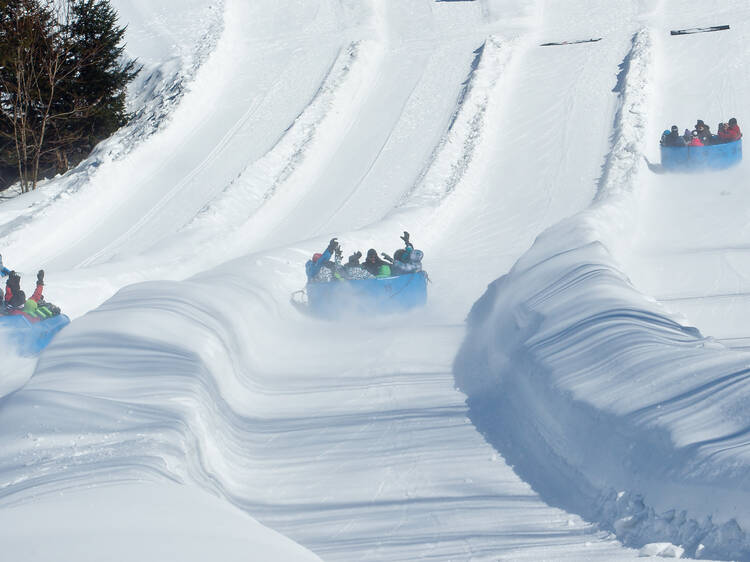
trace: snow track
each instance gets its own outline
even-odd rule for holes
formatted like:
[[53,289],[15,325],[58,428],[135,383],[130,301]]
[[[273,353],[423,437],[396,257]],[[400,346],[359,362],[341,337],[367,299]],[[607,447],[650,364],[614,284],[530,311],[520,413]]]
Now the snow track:
[[[415,331],[410,317],[398,330],[388,323],[326,325],[298,320],[294,329],[277,309],[283,291],[266,291],[258,281],[254,259],[188,283],[172,283],[172,298],[163,297],[164,283],[133,285],[70,327],[44,355],[31,382],[0,408],[4,439],[16,434],[13,449],[0,462],[0,504],[17,508],[61,490],[110,484],[114,478],[121,486],[174,481],[212,492],[247,511],[261,521],[329,559],[403,560],[428,556],[445,559],[472,558],[518,549],[512,558],[538,559],[549,548],[562,548],[573,559],[589,556],[608,556],[620,547],[586,523],[540,504],[534,493],[516,477],[467,421],[463,395],[452,388],[452,374],[447,370],[460,327],[435,327]],[[300,370],[298,361],[343,338],[350,344],[316,367]],[[224,301],[212,307],[196,306],[201,294],[223,279]],[[514,522],[500,526],[492,515],[505,503],[517,513]],[[283,352],[291,337],[306,353],[290,357]],[[383,353],[368,353],[373,340],[386,347]],[[538,537],[532,549],[525,542],[529,533]],[[411,359],[403,360],[405,348],[411,349]]]
[[[680,244],[651,245],[636,236],[659,239],[658,223],[682,186],[647,171],[644,155],[653,161],[654,115],[675,102],[666,88],[695,60],[708,73],[708,41],[727,41],[707,83],[727,85],[730,65],[740,85],[750,82],[732,51],[747,52],[738,35],[704,34],[671,50],[660,37],[668,23],[688,27],[711,10],[750,22],[750,11],[737,0],[684,9],[646,2],[486,0],[467,2],[352,0],[165,1],[119,0],[134,19],[135,48],[152,70],[135,89],[148,103],[129,131],[106,143],[84,167],[41,191],[0,206],[0,244],[6,264],[26,273],[46,268],[49,297],[77,318],[32,365],[10,358],[5,367],[29,371],[3,379],[0,404],[0,525],[6,545],[35,513],[53,513],[96,532],[118,498],[135,516],[120,511],[114,529],[138,539],[138,521],[161,539],[183,512],[193,541],[206,520],[243,536],[230,561],[255,551],[246,542],[278,541],[281,553],[268,559],[393,560],[628,560],[637,555],[622,543],[650,553],[685,550],[691,556],[748,559],[748,354],[720,345],[646,294],[655,294],[683,313],[706,311],[705,301],[744,299],[744,198],[728,187],[723,212],[732,217],[725,230],[701,247],[713,293],[693,284]],[[340,323],[316,322],[289,306],[289,294],[304,285],[304,262],[336,235],[349,251],[392,251],[405,228],[426,254],[430,299],[426,309],[389,318],[356,317]],[[711,185],[708,195],[682,203],[674,214],[698,218],[724,188]],[[74,553],[49,526],[35,537],[52,552]],[[680,278],[675,290],[648,273],[654,261]],[[539,48],[539,42],[603,37],[597,42]],[[180,562],[208,559],[187,542]],[[107,538],[101,538],[89,559],[107,559]],[[679,81],[683,111],[698,98]],[[741,321],[721,335],[746,342]],[[726,93],[716,106],[736,107],[736,93]],[[152,509],[159,501],[168,504],[168,516]],[[732,253],[721,245],[731,230]],[[277,537],[248,516],[289,538]],[[742,170],[729,179],[743,185]]]
[[[468,395],[472,419],[517,469],[548,501],[602,523],[630,546],[667,541],[683,546],[689,556],[746,559],[750,553],[743,528],[750,522],[741,475],[747,473],[744,420],[726,414],[738,411],[748,399],[746,383],[747,357],[704,339],[696,329],[681,326],[660,305],[635,291],[607,248],[624,251],[634,221],[644,169],[642,160],[653,52],[648,32],[637,33],[619,79],[620,103],[613,140],[597,196],[590,209],[546,231],[505,277],[498,279],[471,311],[469,335],[456,362],[457,382]],[[634,388],[649,390],[636,394]]]

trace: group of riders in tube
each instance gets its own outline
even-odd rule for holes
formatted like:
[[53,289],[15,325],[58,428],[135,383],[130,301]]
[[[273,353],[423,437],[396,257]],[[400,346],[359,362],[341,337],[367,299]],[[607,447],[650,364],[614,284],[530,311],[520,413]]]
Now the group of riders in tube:
[[4,266],[2,262],[2,256],[0,256],[0,277],[7,277],[5,290],[0,303],[0,316],[9,316],[20,315],[25,317],[32,323],[40,321],[60,314],[60,309],[52,303],[46,302],[43,295],[44,281],[44,270],[38,270],[36,287],[31,296],[27,299],[25,293],[20,287],[20,275]]
[[719,123],[717,129],[717,134],[712,134],[709,127],[705,124],[703,120],[697,120],[696,124],[692,130],[685,129],[683,134],[680,134],[677,125],[673,125],[670,130],[666,130],[662,133],[660,144],[663,146],[680,147],[693,146],[705,146],[728,143],[736,141],[742,138],[742,134],[738,125],[736,118],[732,117],[725,123]]
[[422,271],[422,264],[423,252],[415,249],[411,242],[409,233],[405,231],[401,237],[405,246],[396,250],[392,257],[385,253],[380,254],[374,249],[369,249],[364,261],[360,263],[363,254],[360,250],[350,255],[346,264],[342,263],[343,253],[336,238],[331,239],[327,248],[321,253],[315,253],[305,265],[308,282],[313,283],[382,278],[414,273]]

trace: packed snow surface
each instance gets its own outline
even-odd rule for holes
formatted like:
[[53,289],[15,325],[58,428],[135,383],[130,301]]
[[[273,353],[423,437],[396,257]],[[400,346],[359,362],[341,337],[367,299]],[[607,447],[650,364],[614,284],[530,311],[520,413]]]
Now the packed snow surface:
[[[144,65],[129,94],[133,120],[73,171],[0,203],[0,252],[28,287],[38,268],[46,269],[45,295],[74,319],[37,358],[16,356],[6,341],[0,381],[0,537],[7,560],[632,560],[648,556],[750,560],[750,345],[749,184],[744,163],[725,172],[665,175],[659,167],[658,138],[664,128],[737,119],[745,125],[745,93],[750,87],[750,8],[744,0],[689,2],[350,0],[113,0],[127,31],[128,53]],[[392,253],[403,230],[410,231],[430,275],[428,307],[400,315],[325,322],[300,313],[289,297],[305,284],[304,263],[336,236],[347,253],[372,248]],[[729,31],[671,37],[668,30],[729,23]],[[543,48],[542,42],[602,40]]]

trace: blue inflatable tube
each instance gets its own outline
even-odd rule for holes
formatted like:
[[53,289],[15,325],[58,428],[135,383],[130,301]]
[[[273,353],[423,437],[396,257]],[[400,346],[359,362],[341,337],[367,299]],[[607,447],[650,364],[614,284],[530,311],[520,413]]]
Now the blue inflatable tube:
[[18,353],[22,355],[35,355],[41,352],[50,342],[57,333],[70,323],[70,319],[64,314],[59,315],[33,323],[23,315],[14,315],[0,316],[0,328],[17,347]]
[[322,318],[332,318],[365,313],[372,314],[393,313],[425,305],[427,297],[427,276],[425,272],[419,272],[404,275],[382,278],[316,283],[308,283],[306,288],[309,313]]
[[661,146],[661,160],[662,166],[665,170],[678,172],[683,171],[714,170],[725,169],[737,164],[742,160],[742,139],[728,143],[703,146],[674,147],[668,146]]

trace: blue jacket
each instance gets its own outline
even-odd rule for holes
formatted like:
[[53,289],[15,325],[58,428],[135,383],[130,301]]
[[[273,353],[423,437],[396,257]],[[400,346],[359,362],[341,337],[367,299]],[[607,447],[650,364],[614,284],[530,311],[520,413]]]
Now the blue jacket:
[[323,253],[321,257],[314,263],[312,259],[307,261],[305,265],[308,281],[314,278],[320,270],[322,268],[323,264],[330,260],[331,256],[331,252],[327,248]]

